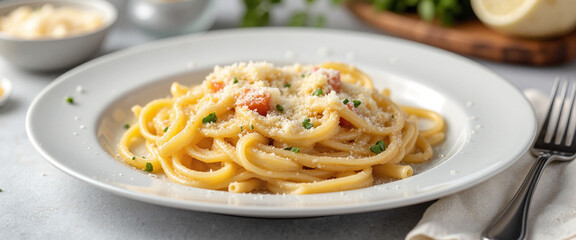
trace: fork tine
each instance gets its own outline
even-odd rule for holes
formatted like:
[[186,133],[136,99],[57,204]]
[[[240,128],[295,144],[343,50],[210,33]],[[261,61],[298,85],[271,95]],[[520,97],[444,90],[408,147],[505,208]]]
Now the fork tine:
[[542,124],[541,131],[538,138],[543,138],[544,143],[549,143],[553,137],[556,128],[557,122],[555,119],[553,121],[552,117],[558,116],[557,112],[560,110],[556,108],[557,104],[557,95],[559,94],[559,90],[560,80],[557,78],[554,83],[551,96],[550,95],[548,110],[545,118]]
[[[563,141],[565,145],[567,143],[566,138],[568,134],[568,127],[570,120],[572,110],[574,93],[573,92],[574,90],[572,86],[569,86],[568,80],[564,80],[562,86],[562,91],[561,104],[559,116],[557,120],[558,124],[556,128],[554,144],[559,145],[563,143]],[[570,93],[567,92],[570,88]]]
[[543,138],[543,142],[547,144],[553,143],[552,144],[569,146],[576,142],[576,137],[574,133],[576,130],[576,116],[574,104],[576,96],[576,82],[569,85],[568,80],[564,80],[556,79],[553,87],[551,96],[549,101],[550,103],[546,117],[543,124],[539,138]]
[[576,110],[575,106],[576,96],[576,82],[572,82],[572,88],[570,100],[571,104],[571,107],[568,113],[571,115],[569,115],[569,119],[567,122],[568,126],[567,126],[565,146],[569,147],[570,146],[575,143],[576,131]]

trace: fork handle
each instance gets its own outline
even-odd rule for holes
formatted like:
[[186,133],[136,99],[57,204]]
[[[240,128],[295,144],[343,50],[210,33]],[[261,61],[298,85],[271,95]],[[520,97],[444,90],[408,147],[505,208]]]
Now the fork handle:
[[526,225],[529,207],[532,196],[541,175],[542,171],[549,161],[551,155],[546,153],[540,153],[536,162],[534,163],[519,189],[505,210],[498,216],[497,220],[493,222],[486,228],[482,234],[483,240],[510,239],[523,239],[526,232]]

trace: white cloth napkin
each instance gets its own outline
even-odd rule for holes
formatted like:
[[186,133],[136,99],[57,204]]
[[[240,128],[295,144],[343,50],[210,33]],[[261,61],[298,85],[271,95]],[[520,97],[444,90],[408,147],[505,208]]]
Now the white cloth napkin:
[[[406,240],[422,240],[426,239],[449,240],[473,240],[481,239],[481,233],[496,215],[502,211],[513,196],[536,159],[527,153],[516,163],[498,175],[483,183],[467,190],[440,199],[429,207],[417,225],[407,236]],[[529,213],[527,239],[531,240],[564,239],[576,239],[576,162],[554,162],[545,168],[533,197]],[[538,115],[542,117],[547,107],[547,95],[537,90],[531,89],[524,91],[525,96],[529,99]]]

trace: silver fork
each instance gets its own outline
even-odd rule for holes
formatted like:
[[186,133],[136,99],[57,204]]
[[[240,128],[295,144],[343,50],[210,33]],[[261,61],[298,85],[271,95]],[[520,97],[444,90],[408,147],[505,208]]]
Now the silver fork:
[[526,225],[529,207],[532,196],[542,172],[545,166],[549,163],[556,160],[568,161],[576,158],[576,114],[576,107],[574,106],[576,89],[576,83],[569,84],[567,80],[561,81],[557,79],[554,84],[549,102],[549,109],[531,149],[532,154],[538,157],[537,161],[534,163],[520,188],[504,211],[486,228],[482,234],[483,239],[487,240],[492,239],[523,239],[526,232]]

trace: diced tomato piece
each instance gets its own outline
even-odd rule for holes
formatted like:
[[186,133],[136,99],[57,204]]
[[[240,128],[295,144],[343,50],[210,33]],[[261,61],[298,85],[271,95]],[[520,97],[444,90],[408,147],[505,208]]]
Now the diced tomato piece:
[[218,82],[212,81],[211,84],[212,90],[213,92],[217,92],[224,88],[227,85],[223,82]]
[[327,82],[335,92],[339,93],[340,92],[341,84],[340,72],[336,70],[332,69],[327,69],[314,67],[311,71],[313,72],[317,72],[318,70],[323,69],[322,74],[324,74],[327,78]]
[[340,124],[338,124],[342,127],[346,128],[350,128],[354,125],[352,123],[347,120],[343,118],[340,118]]
[[265,116],[270,109],[270,94],[261,90],[255,89],[246,89],[237,97],[236,104],[239,106],[245,106],[254,111],[258,112],[260,115]]
[[332,89],[338,93],[340,92],[341,84],[340,73],[338,72],[339,73],[328,76],[328,83],[332,88]]
[[[341,117],[340,120],[340,126],[342,127],[349,128],[353,126],[353,124],[347,120]],[[349,102],[349,103],[346,104],[348,108],[357,114],[358,114],[358,110],[355,108],[353,104]]]

